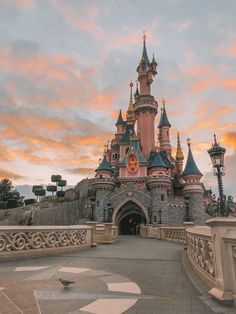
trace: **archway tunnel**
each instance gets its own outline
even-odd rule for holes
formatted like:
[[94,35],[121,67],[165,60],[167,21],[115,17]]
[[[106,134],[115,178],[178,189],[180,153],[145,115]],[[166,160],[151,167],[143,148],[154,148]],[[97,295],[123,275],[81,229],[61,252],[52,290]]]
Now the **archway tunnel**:
[[123,205],[119,210],[115,218],[116,225],[118,226],[119,230],[119,234],[124,235],[138,235],[140,232],[140,224],[142,223],[146,223],[146,217],[144,212],[141,207],[136,204],[136,203],[132,201],[129,201]]

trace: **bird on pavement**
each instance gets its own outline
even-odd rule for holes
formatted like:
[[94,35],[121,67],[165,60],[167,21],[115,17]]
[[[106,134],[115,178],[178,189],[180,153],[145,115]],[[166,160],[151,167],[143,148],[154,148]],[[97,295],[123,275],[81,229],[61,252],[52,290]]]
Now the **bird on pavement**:
[[65,288],[69,287],[69,285],[73,284],[76,282],[66,280],[59,278],[59,280],[61,283]]

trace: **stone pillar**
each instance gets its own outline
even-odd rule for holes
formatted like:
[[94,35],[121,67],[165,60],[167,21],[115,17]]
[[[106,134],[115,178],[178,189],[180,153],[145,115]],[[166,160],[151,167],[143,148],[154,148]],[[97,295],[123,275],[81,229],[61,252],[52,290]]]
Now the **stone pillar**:
[[107,205],[110,200],[110,194],[113,189],[114,189],[115,185],[114,180],[111,178],[96,178],[93,183],[92,185],[95,187],[96,191],[95,211],[95,215],[96,219],[99,223],[103,222],[103,210],[106,209],[106,215],[108,210]]
[[95,247],[97,246],[96,239],[96,226],[97,222],[95,221],[87,221],[86,224],[92,228],[91,233],[92,233],[91,240],[91,247]]
[[236,217],[217,217],[206,220],[206,224],[211,227],[211,232],[213,243],[213,250],[215,265],[215,287],[210,290],[209,293],[211,295],[219,301],[223,303],[230,304],[234,303],[235,308],[236,306]]
[[193,224],[196,225],[203,225],[205,222],[207,216],[206,216],[204,204],[203,199],[203,191],[202,184],[201,182],[191,184],[187,183],[185,183],[183,193],[184,191],[184,197],[188,197],[189,199],[188,209],[189,213],[189,220],[195,223]]
[[[168,201],[167,190],[170,189],[171,183],[171,181],[169,177],[150,177],[147,182],[147,185],[151,192],[152,203],[151,207],[152,217],[152,223],[155,224],[159,224],[160,219],[160,215],[161,213],[161,218],[162,224],[168,224]],[[155,222],[155,218],[156,216],[156,220]]]

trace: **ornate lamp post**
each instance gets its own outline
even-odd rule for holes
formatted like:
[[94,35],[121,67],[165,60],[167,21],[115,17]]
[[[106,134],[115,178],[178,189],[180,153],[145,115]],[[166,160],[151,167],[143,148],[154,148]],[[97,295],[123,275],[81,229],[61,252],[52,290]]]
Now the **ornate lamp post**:
[[236,213],[236,205],[233,201],[233,197],[232,196],[228,196],[228,198],[226,202],[226,197],[223,192],[223,185],[222,178],[225,174],[224,160],[224,156],[226,151],[226,149],[220,146],[216,139],[216,135],[214,133],[214,142],[211,147],[208,151],[208,155],[209,153],[213,166],[213,170],[214,170],[213,174],[216,176],[218,181],[219,197],[217,200],[214,194],[211,194],[210,198],[210,202],[207,207],[206,209],[206,213],[211,216],[221,216],[225,217],[229,216],[229,214],[235,215]]
[[151,208],[148,207],[149,223],[152,224],[152,212]]
[[186,221],[189,222],[189,196],[186,196],[185,198],[186,212]]
[[108,214],[108,222],[111,223],[112,222],[113,208],[111,207],[111,203],[109,203],[107,204]]
[[91,197],[90,199],[90,203],[85,206],[86,210],[87,208],[91,208],[91,215],[89,215],[89,220],[91,221],[95,221],[96,219],[94,215],[95,199],[95,197]]
[[162,224],[162,210],[160,208],[159,213],[159,224]]

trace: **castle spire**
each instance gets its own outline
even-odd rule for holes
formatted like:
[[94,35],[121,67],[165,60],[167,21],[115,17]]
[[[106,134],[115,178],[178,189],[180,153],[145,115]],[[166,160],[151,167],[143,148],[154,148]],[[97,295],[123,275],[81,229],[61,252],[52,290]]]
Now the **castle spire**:
[[176,160],[183,160],[184,158],[184,157],[181,146],[180,141],[179,131],[177,134],[177,147],[176,156]]
[[166,101],[163,97],[162,104],[163,104],[161,116],[160,121],[158,127],[159,129],[163,127],[164,126],[168,127],[169,129],[171,126],[171,125],[168,119],[165,107],[166,103]]
[[133,105],[133,98],[132,91],[133,85],[132,80],[130,84],[129,83],[130,89],[130,98],[129,105],[126,116],[126,123],[129,124],[133,124],[134,126],[135,122],[135,115]]
[[187,160],[184,171],[182,175],[183,177],[192,176],[190,175],[195,175],[201,177],[202,177],[202,175],[197,166],[193,157],[192,151],[191,148],[191,141],[188,137],[187,141],[188,149],[188,155]]
[[136,81],[136,90],[134,94],[134,98],[136,99],[140,94],[139,93],[138,85],[138,81]]
[[144,30],[143,41],[143,48],[142,55],[141,59],[140,64],[144,62],[148,64],[146,65],[150,65],[150,63],[147,52],[146,47],[146,37],[145,32]]

